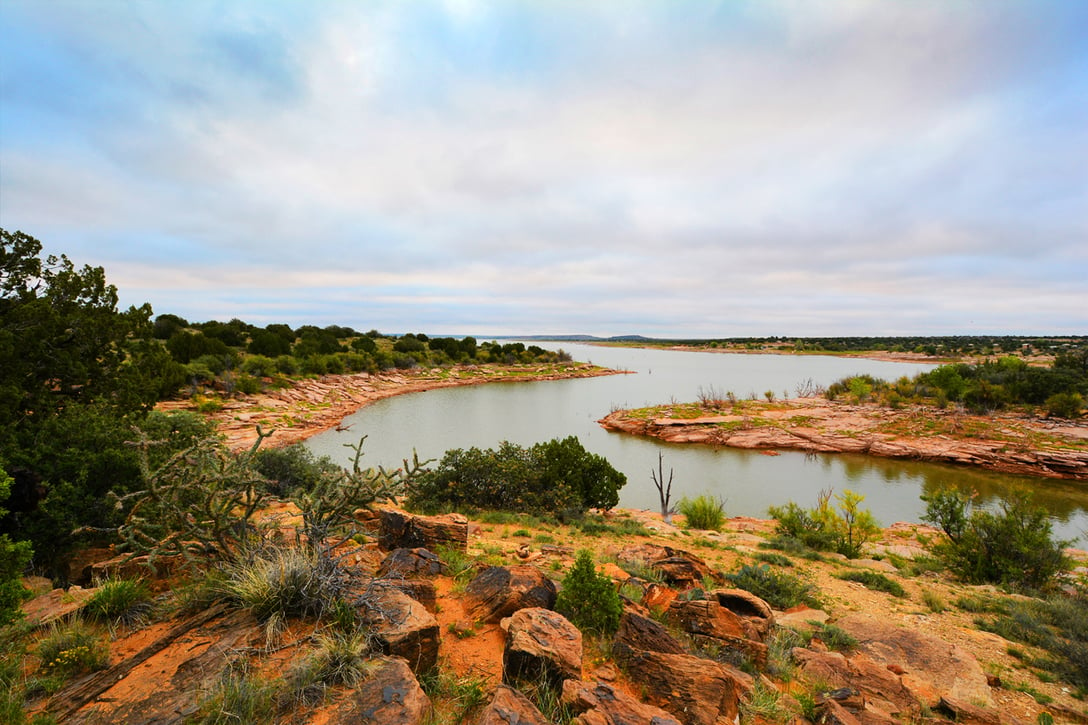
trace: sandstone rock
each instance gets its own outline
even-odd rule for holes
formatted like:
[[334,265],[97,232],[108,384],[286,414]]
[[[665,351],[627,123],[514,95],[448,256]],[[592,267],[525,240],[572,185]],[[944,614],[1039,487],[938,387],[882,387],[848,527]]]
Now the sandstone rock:
[[415,577],[430,577],[443,574],[447,568],[437,555],[424,548],[418,547],[412,549],[402,548],[396,549],[389,553],[382,562],[378,570],[378,575],[385,578],[392,577],[410,578]]
[[68,590],[60,589],[55,589],[35,597],[25,602],[22,607],[27,623],[32,626],[46,625],[57,621],[83,608],[88,600],[92,597],[96,589],[92,588],[85,589],[78,586],[72,586]]
[[918,630],[898,627],[864,614],[852,614],[840,620],[837,625],[857,640],[860,649],[881,665],[899,667],[903,673],[902,682],[920,702],[931,708],[936,707],[942,697],[993,707],[994,701],[984,673],[974,656],[960,647]]
[[803,605],[799,605],[775,616],[777,625],[794,629],[812,630],[812,622],[819,624],[826,623],[830,617],[827,612],[819,609],[813,609]]
[[743,589],[719,589],[711,592],[710,598],[717,601],[719,605],[736,615],[744,625],[748,638],[763,642],[775,624],[775,617],[772,609],[766,601]]
[[535,607],[550,609],[555,605],[557,593],[555,584],[535,567],[524,565],[506,567],[489,567],[475,577],[466,588],[469,613],[474,619],[492,622],[498,621],[522,608]]
[[649,702],[668,711],[685,725],[715,725],[719,720],[732,721],[737,717],[739,704],[738,685],[729,672],[716,662],[684,654],[671,654],[652,652],[640,652],[634,654],[625,665],[629,680],[645,689]]
[[582,645],[582,633],[563,616],[550,610],[535,607],[517,610],[504,624],[507,634],[503,655],[503,682],[510,684],[523,680],[536,682],[542,679],[557,688],[564,679],[581,679]]
[[819,652],[802,648],[793,648],[792,657],[800,666],[806,678],[811,681],[826,682],[831,688],[851,688],[860,692],[867,703],[872,703],[878,708],[901,719],[909,719],[917,716],[921,709],[916,699],[900,680],[900,677],[862,653],[849,658],[838,652]]
[[379,524],[378,540],[381,548],[390,551],[399,548],[411,548],[422,547],[433,551],[442,545],[465,551],[468,541],[468,521],[462,514],[451,514],[433,517],[419,516],[396,510],[384,509],[378,512]]
[[680,725],[680,721],[676,719],[667,712],[655,706],[643,703],[605,683],[597,682],[592,684],[573,680],[563,682],[562,702],[578,715],[572,722],[581,725]]
[[753,661],[758,668],[765,667],[767,659],[767,647],[762,643],[749,638],[745,627],[738,616],[715,601],[707,600],[696,600],[692,601],[674,600],[668,611],[668,618],[686,632],[690,634],[696,642],[702,645],[712,645],[725,649],[739,652]]
[[676,587],[685,588],[699,584],[706,578],[713,578],[713,573],[703,560],[691,553],[667,546],[647,543],[626,547],[617,554],[618,559],[622,564],[647,566],[660,573],[666,582]]
[[432,704],[420,686],[407,662],[400,658],[380,658],[369,675],[358,687],[351,698],[340,704],[330,714],[327,725],[423,725],[428,719],[432,711]]
[[505,685],[500,685],[496,689],[488,705],[484,707],[476,721],[476,725],[551,725],[547,719],[532,702],[519,691]]
[[662,625],[650,618],[628,611],[623,614],[619,628],[613,639],[613,654],[619,664],[624,665],[637,653],[647,651],[675,654],[683,654],[685,650]]
[[440,634],[437,620],[423,605],[396,588],[387,586],[372,586],[362,597],[361,606],[363,618],[371,628],[383,653],[404,658],[416,674],[430,671],[437,663]]

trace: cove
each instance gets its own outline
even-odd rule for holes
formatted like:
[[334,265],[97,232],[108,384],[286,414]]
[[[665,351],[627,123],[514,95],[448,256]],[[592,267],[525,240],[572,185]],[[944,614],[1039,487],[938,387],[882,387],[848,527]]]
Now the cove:
[[575,434],[587,449],[606,458],[629,478],[620,495],[621,507],[655,509],[659,506],[650,475],[661,451],[666,472],[674,470],[673,500],[705,494],[724,499],[728,516],[766,517],[767,507],[793,500],[806,507],[813,504],[820,489],[852,489],[866,496],[864,504],[885,527],[897,521],[918,521],[925,508],[919,496],[945,485],[978,492],[981,501],[992,503],[1018,486],[1025,488],[1052,514],[1056,536],[1071,540],[1088,533],[1088,488],[1081,483],[1004,475],[962,467],[846,455],[823,455],[784,451],[775,457],[761,452],[694,445],[672,445],[603,430],[596,421],[614,409],[697,400],[700,390],[732,392],[739,397],[792,396],[808,381],[825,386],[847,375],[865,373],[891,380],[932,368],[928,365],[812,355],[729,354],[533,342],[544,348],[567,350],[576,359],[627,371],[631,374],[582,379],[524,383],[500,383],[436,390],[384,399],[361,409],[343,421],[348,430],[329,430],[306,441],[312,451],[347,465],[350,453],[345,446],[366,435],[364,465],[397,468],[415,449],[421,460],[440,458],[448,448],[495,447],[504,440],[524,445]]

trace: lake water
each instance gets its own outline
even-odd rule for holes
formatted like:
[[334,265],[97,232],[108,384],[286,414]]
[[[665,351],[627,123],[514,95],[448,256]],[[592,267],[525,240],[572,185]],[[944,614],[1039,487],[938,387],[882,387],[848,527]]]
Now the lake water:
[[364,464],[395,468],[415,450],[421,459],[439,459],[448,448],[495,447],[503,440],[526,445],[575,434],[587,449],[606,458],[629,479],[619,496],[622,507],[658,509],[657,493],[650,476],[663,452],[665,472],[674,472],[673,500],[705,494],[724,499],[727,515],[766,516],[768,506],[794,501],[810,507],[821,489],[852,489],[866,496],[865,504],[884,526],[897,521],[917,521],[925,509],[920,494],[950,485],[978,492],[981,499],[990,503],[1017,486],[1029,488],[1054,517],[1056,535],[1072,539],[1088,533],[1088,485],[1038,478],[1009,476],[960,467],[848,455],[827,455],[785,451],[774,457],[759,452],[698,445],[673,445],[604,430],[596,422],[614,409],[697,400],[700,389],[734,393],[739,397],[762,396],[765,391],[791,396],[808,380],[823,386],[848,375],[864,373],[891,380],[931,368],[927,365],[824,356],[723,354],[535,342],[544,348],[568,350],[576,359],[631,372],[627,374],[585,379],[524,383],[499,383],[443,389],[393,397],[371,404],[345,419],[350,431],[328,431],[308,439],[310,449],[347,465],[351,453],[343,446],[366,434]]

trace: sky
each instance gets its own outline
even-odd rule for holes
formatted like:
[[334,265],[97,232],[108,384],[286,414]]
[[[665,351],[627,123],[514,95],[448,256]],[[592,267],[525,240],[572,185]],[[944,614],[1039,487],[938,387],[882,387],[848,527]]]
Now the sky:
[[639,334],[662,337],[1002,334],[1088,334],[1088,3],[1083,0],[772,0],[548,1],[0,0],[0,228],[24,231],[77,263],[103,267],[125,305],[142,304],[190,319],[326,325],[432,334]]

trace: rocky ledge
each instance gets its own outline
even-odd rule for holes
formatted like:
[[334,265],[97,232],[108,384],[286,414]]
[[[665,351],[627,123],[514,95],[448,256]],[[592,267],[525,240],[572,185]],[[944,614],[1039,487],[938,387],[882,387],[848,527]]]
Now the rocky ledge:
[[787,449],[823,453],[856,453],[887,457],[975,466],[1000,472],[1075,480],[1088,480],[1088,425],[1082,422],[1062,421],[1011,415],[977,416],[958,411],[915,407],[895,409],[874,405],[856,405],[813,398],[776,402],[741,401],[722,410],[692,412],[692,406],[665,406],[651,409],[614,411],[598,422],[608,430],[653,437],[672,443],[693,443],[763,450]]

